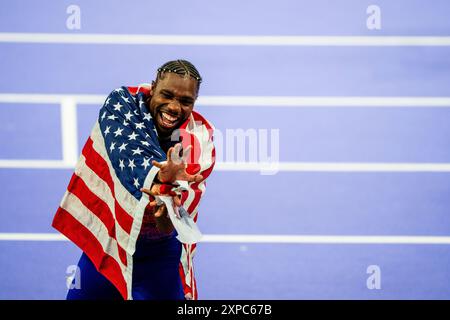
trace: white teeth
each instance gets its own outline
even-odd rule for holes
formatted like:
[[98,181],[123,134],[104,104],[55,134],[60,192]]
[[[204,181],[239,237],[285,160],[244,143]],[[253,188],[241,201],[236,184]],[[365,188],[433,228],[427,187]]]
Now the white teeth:
[[163,118],[169,121],[173,122],[177,120],[177,117],[170,116],[170,115],[164,112],[162,112],[162,114]]

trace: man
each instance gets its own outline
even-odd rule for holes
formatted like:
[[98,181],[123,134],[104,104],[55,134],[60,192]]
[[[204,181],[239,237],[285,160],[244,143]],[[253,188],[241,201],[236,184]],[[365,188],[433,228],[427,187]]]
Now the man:
[[[196,222],[198,205],[205,188],[205,180],[213,170],[215,153],[212,141],[212,127],[204,118],[193,110],[202,79],[196,68],[189,61],[177,60],[168,62],[159,68],[155,80],[150,87],[123,87],[115,90],[109,95],[100,111],[99,118],[84,148],[67,191],[55,216],[53,226],[81,248],[83,253],[78,264],[80,284],[73,282],[66,299],[197,299],[197,294],[192,262],[196,244],[180,243],[168,214],[168,208],[157,198],[163,195],[170,196],[176,213],[181,205]],[[181,191],[177,187],[179,181],[188,181],[189,189]]]

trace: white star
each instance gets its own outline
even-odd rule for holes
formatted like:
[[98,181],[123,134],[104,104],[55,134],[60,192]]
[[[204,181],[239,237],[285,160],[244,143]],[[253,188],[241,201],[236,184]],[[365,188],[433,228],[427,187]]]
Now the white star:
[[151,114],[149,113],[145,113],[144,111],[144,120],[150,121],[151,118],[152,120]]
[[116,137],[120,135],[120,136],[122,135],[122,131],[125,129],[118,127],[116,131],[114,132],[115,136]]
[[126,97],[122,97],[123,100],[128,103],[130,102],[128,98]]
[[114,106],[114,110],[116,111],[120,111],[121,107],[123,107],[123,105],[122,105],[118,102],[114,105],[112,106]]
[[134,165],[134,160],[129,159],[128,167],[131,168],[132,172],[134,170],[132,169],[136,167],[135,163]]
[[113,91],[119,93],[123,91],[123,89],[121,88],[117,88],[119,89],[116,89]]
[[110,98],[107,98],[107,100],[105,102],[106,105],[108,105],[110,100]]
[[126,146],[129,144],[126,143],[122,143],[121,147],[120,145],[119,148],[119,152],[126,150]]
[[145,126],[143,122],[141,123],[136,123],[136,127],[137,129],[141,129],[145,128]]
[[132,116],[133,116],[129,110],[128,113],[123,116],[125,116],[127,121],[130,121]]
[[110,152],[112,152],[115,148],[115,144],[117,143],[113,142],[112,142],[110,146]]
[[141,144],[145,146],[150,146],[150,144],[146,141],[141,141]]
[[133,178],[134,182],[135,183],[133,183],[136,188],[139,188],[140,186],[138,179],[139,178]]
[[108,133],[110,133],[110,128],[112,127],[108,126],[107,126],[104,132],[105,137]]
[[138,135],[134,132],[131,133],[133,134],[128,135],[130,141],[131,140],[136,140],[136,138]]
[[136,110],[134,110],[135,115],[139,115],[138,111]]
[[118,119],[118,117],[114,115],[111,115],[107,117],[109,120],[113,120],[114,121],[117,117]]
[[142,166],[144,167],[145,171],[149,165],[150,167],[150,158],[144,158],[143,161]]
[[148,138],[151,136],[147,133],[145,133],[145,137]]
[[127,123],[125,119],[123,122],[123,124],[124,126],[128,126],[129,125],[128,121]]
[[145,102],[142,100],[140,100],[139,103],[139,107],[143,107],[142,106]]
[[105,119],[106,115],[106,110],[102,115],[101,117],[101,121],[103,121]]
[[158,136],[158,133],[156,128],[154,128],[153,131],[155,131],[156,136]]
[[122,172],[124,168],[125,167],[124,162],[124,160],[120,159],[119,160],[119,166],[121,169]]
[[145,150],[141,150],[138,146],[137,149],[132,150],[133,154],[134,155],[138,154],[139,155]]

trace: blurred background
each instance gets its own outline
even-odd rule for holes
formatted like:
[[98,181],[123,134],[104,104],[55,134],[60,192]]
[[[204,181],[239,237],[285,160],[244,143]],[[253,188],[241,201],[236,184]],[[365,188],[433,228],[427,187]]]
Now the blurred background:
[[104,99],[111,90],[123,85],[134,86],[154,79],[156,69],[166,61],[182,58],[192,62],[204,78],[196,108],[221,131],[241,129],[251,132],[278,132],[279,138],[269,148],[280,162],[276,173],[264,175],[258,162],[237,161],[217,150],[223,158],[208,181],[207,191],[199,210],[199,226],[205,237],[196,251],[195,269],[200,299],[450,299],[450,86],[450,1],[395,0],[287,1],[179,1],[64,1],[1,1],[0,14],[0,299],[64,299],[67,291],[66,279],[81,255],[80,249],[57,234],[50,224],[66,188],[79,152],[89,134]]

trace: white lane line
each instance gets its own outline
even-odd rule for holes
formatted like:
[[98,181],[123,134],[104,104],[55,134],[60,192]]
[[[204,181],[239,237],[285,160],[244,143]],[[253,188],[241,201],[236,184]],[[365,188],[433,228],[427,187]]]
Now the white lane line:
[[[443,173],[450,172],[450,163],[346,163],[340,162],[336,163],[306,162],[287,162],[273,163],[269,165],[265,163],[237,162],[217,162],[214,171],[237,171],[282,172],[439,172]],[[74,165],[61,160],[6,160],[2,159],[0,162],[0,168],[15,169],[74,169]]]
[[450,172],[450,163],[354,163],[336,162],[338,163],[322,162],[286,162],[274,163],[269,165],[262,163],[254,163],[248,162],[246,163],[217,163],[215,169],[221,171],[257,171],[264,172],[268,170],[274,172],[278,171],[283,172]]
[[[297,96],[200,96],[196,102],[196,106],[219,107],[223,106],[230,107],[338,107],[373,108],[388,107],[405,108],[418,107],[442,107],[446,108],[450,107],[450,97],[379,97],[375,96],[369,97],[351,96],[343,97]],[[90,105],[94,104],[99,107],[105,100],[107,95],[87,94],[38,94],[16,93],[0,93],[0,103],[49,104],[60,104],[64,101],[69,100],[75,100],[77,104]]]
[[55,233],[0,233],[0,241],[69,241],[69,239],[62,235],[63,234]]
[[[337,236],[317,235],[259,235],[237,234],[205,234],[200,242],[211,243],[260,243],[309,244],[443,244],[447,245],[450,244],[450,237],[444,236],[357,236],[341,235]],[[69,241],[66,237],[57,233],[0,233],[0,241]]]
[[74,169],[74,165],[73,165],[62,160],[18,160],[0,159],[0,168],[15,169]]
[[305,96],[204,96],[198,98],[198,104],[206,106],[217,106],[250,107],[254,106],[261,107],[358,107],[356,108],[365,107],[369,108],[390,107],[450,107],[450,97],[361,97],[357,96],[349,97],[333,97]]
[[180,45],[193,46],[197,45],[210,46],[450,46],[450,37],[446,36],[277,36],[259,35],[255,36],[235,35],[173,35],[167,34],[163,35],[145,34],[79,34],[57,33],[5,33],[0,33],[0,42],[9,43],[31,43],[54,44],[103,44],[126,45]]
[[221,243],[292,243],[343,244],[450,244],[450,237],[440,236],[341,236],[311,235],[221,235],[217,234],[215,235],[204,235],[202,241],[206,242]]

